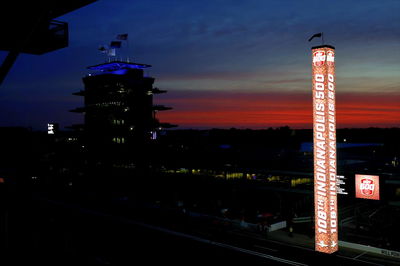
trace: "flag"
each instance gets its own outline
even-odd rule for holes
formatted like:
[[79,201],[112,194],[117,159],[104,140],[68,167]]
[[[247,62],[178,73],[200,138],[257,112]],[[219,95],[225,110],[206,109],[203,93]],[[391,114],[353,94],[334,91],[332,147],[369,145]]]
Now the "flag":
[[108,56],[116,56],[116,52],[115,48],[112,48],[108,50]]
[[128,34],[118,34],[116,39],[119,40],[127,40],[128,38]]
[[104,45],[102,45],[97,49],[103,53],[106,53],[108,51],[108,47]]
[[112,41],[110,45],[111,48],[120,48],[121,46],[121,41]]
[[313,35],[308,41],[311,41],[313,38],[318,37],[322,37],[322,33],[317,33]]

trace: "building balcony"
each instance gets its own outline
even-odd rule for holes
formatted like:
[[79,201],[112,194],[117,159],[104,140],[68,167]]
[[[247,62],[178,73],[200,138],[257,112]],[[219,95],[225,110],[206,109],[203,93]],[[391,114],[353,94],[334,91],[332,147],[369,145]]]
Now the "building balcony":
[[178,125],[167,123],[159,123],[158,122],[157,127],[162,129],[165,128],[163,129],[168,128],[173,128],[178,127]]
[[153,94],[158,94],[165,93],[168,91],[164,90],[160,90],[159,88],[153,88],[152,91]]
[[171,110],[172,108],[173,107],[168,107],[163,105],[153,105],[152,109],[156,111],[160,111]]
[[84,96],[85,95],[85,91],[83,90],[81,90],[79,91],[71,94],[73,95],[80,96]]

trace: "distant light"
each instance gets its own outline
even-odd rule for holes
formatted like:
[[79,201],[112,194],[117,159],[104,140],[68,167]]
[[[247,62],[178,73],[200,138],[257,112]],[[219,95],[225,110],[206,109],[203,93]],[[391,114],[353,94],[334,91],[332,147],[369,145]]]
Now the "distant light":
[[157,138],[157,132],[155,131],[150,131],[151,136],[151,140],[156,140]]
[[54,129],[54,124],[50,124],[50,123],[46,126],[48,126],[48,134],[50,135],[54,135],[55,134]]
[[49,123],[47,124],[48,134],[50,135],[54,135],[58,133],[59,128],[59,124],[57,123]]
[[39,177],[36,176],[32,176],[32,180],[35,180]]

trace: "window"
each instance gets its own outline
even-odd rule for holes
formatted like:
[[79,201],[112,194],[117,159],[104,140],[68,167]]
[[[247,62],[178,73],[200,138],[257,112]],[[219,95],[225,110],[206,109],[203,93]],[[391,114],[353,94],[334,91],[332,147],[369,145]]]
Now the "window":
[[125,142],[125,138],[123,137],[113,137],[112,141],[115,143],[120,144],[124,144]]
[[124,125],[125,124],[125,120],[121,119],[113,119],[112,122],[112,124],[117,125]]

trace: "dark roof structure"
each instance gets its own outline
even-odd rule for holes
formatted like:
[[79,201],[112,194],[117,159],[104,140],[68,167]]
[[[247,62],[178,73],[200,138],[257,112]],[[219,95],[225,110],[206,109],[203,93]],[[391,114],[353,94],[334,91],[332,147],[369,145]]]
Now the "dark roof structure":
[[7,0],[1,2],[0,17],[0,50],[9,51],[0,68],[0,85],[20,53],[40,55],[67,47],[69,42],[68,23],[55,20],[53,19],[83,7],[96,1],[97,0],[41,0],[31,1]]

